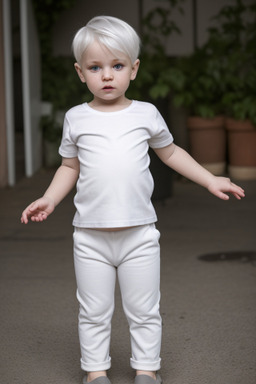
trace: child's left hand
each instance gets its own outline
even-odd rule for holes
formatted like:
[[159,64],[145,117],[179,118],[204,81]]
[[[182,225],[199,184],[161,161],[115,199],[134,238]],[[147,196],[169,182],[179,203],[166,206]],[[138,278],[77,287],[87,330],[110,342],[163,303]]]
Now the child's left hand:
[[232,194],[239,200],[241,200],[241,198],[245,196],[244,190],[239,186],[231,182],[232,181],[228,178],[215,176],[213,180],[208,186],[208,191],[210,192],[221,199],[225,200],[229,200],[229,197],[227,193]]

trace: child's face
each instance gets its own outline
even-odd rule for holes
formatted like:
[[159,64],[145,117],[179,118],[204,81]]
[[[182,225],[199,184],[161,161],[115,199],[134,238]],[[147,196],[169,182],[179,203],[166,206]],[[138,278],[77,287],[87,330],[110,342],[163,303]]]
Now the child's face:
[[87,84],[88,88],[94,96],[94,102],[99,106],[124,104],[125,100],[126,100],[125,93],[129,86],[131,80],[135,80],[139,65],[139,60],[136,60],[134,64],[132,64],[128,56],[121,52],[120,51],[112,52],[105,46],[95,41],[86,50],[83,55],[81,65],[75,62],[75,67],[81,81]]

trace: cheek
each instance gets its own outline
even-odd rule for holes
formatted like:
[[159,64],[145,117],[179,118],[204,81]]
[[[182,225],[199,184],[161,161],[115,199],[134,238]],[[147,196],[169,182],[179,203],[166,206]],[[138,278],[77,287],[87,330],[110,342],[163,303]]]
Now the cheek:
[[97,84],[97,79],[94,75],[93,79],[91,76],[87,76],[85,79],[85,81],[88,87],[92,87],[95,86],[96,82]]
[[131,79],[131,77],[129,73],[128,72],[125,76],[121,76],[119,80],[120,84],[122,84],[124,86],[129,86]]
[[89,78],[87,78],[85,82],[87,87],[92,94],[98,93],[97,92],[100,86],[99,85],[98,79],[95,77],[91,78],[90,76]]

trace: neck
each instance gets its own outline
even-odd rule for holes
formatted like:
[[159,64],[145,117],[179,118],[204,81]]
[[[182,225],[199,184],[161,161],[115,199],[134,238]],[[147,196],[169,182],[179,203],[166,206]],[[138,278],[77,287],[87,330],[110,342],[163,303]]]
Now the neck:
[[130,104],[131,106],[132,100],[125,98],[120,101],[120,100],[117,102],[106,102],[98,101],[97,99],[93,99],[88,105],[92,108],[99,111],[106,112],[112,112],[121,110],[127,108]]

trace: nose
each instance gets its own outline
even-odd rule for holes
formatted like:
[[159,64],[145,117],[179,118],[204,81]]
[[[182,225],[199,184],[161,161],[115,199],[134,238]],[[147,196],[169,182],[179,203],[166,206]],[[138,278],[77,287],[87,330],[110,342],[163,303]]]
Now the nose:
[[102,77],[103,81],[108,81],[113,79],[113,74],[111,68],[105,68],[102,72]]

